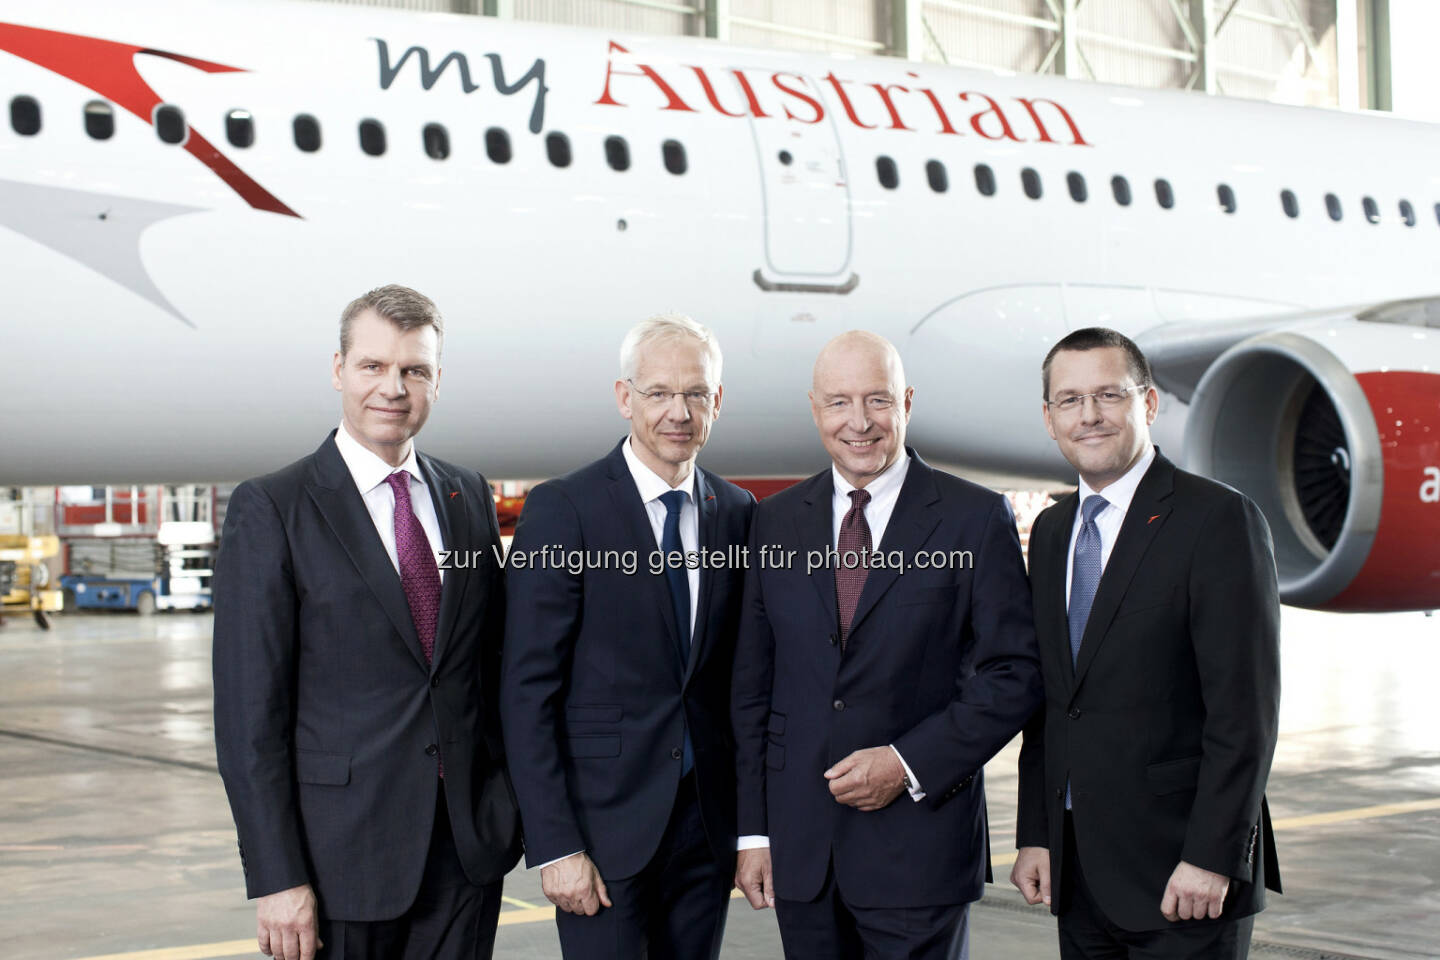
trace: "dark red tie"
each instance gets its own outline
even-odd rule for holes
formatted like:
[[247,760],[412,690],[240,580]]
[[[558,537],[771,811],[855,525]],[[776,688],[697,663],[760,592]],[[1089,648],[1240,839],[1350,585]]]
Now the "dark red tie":
[[[427,662],[433,662],[434,647],[441,593],[441,583],[434,553],[422,526],[412,508],[409,485],[410,474],[402,469],[386,478],[394,493],[394,535],[401,580],[417,635]],[[443,778],[443,759],[438,770]]]
[[872,547],[871,533],[863,511],[872,497],[866,490],[856,489],[848,493],[853,505],[842,520],[837,546],[839,558],[835,573],[835,579],[842,640],[847,639],[856,608],[868,574],[867,559]]

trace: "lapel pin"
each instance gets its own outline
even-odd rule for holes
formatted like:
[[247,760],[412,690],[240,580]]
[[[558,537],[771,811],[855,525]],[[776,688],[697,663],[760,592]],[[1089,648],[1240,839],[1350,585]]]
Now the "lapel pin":
[[1151,523],[1161,515],[1152,515],[1147,522],[1147,525]]
[[458,491],[451,491],[449,494],[449,498],[453,500],[458,494]]
[[715,497],[714,495],[709,495],[705,498],[706,500],[707,501],[712,501],[716,498]]

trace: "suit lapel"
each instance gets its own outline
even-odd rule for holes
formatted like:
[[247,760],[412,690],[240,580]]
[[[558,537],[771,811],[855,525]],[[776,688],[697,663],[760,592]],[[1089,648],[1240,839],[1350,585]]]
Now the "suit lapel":
[[1068,630],[1068,612],[1066,586],[1069,562],[1069,544],[1079,500],[1078,493],[1073,493],[1061,499],[1052,509],[1055,515],[1047,526],[1046,542],[1039,545],[1038,555],[1033,545],[1030,553],[1032,565],[1038,561],[1045,565],[1044,575],[1051,586],[1049,593],[1036,601],[1043,604],[1035,613],[1049,622],[1050,629],[1041,635],[1049,638],[1052,654],[1063,663],[1062,673],[1073,687],[1075,672],[1071,659]]
[[677,651],[670,659],[675,662],[677,676],[683,676],[683,666],[678,662],[679,636],[667,580],[664,575],[650,575],[646,558],[659,549],[648,514],[620,447],[618,445],[606,460],[611,482],[609,493],[613,505],[630,543],[640,552],[641,569],[647,571],[637,577],[651,594],[651,603],[659,609],[664,620],[672,651]]
[[[702,654],[702,644],[708,640],[708,617],[713,591],[715,572],[702,566],[699,572],[699,595],[685,676],[686,683],[699,664]],[[717,547],[718,535],[718,510],[714,491],[704,472],[696,467],[696,487],[699,514],[698,547],[703,552]]]
[[[457,478],[429,458],[417,454],[417,461],[425,477],[439,525],[444,549],[455,551],[471,549],[469,510]],[[457,618],[470,579],[468,566],[463,569],[450,569],[444,578],[434,646],[433,665],[438,666]]]
[[390,620],[422,667],[428,669],[399,576],[390,560],[376,531],[374,523],[335,444],[333,432],[315,455],[315,479],[307,485],[307,492],[339,541],[364,581],[375,595]]
[[1075,675],[1075,690],[1079,688],[1089,667],[1102,645],[1110,624],[1147,550],[1171,511],[1168,499],[1173,491],[1174,466],[1157,452],[1155,458],[1138,486],[1101,577],[1082,639]]
[[[881,542],[876,548],[886,553],[898,550],[908,560],[927,540],[941,518],[930,506],[940,499],[932,470],[909,447],[906,452],[911,458],[905,479]],[[901,570],[887,567],[869,570],[851,623],[850,636],[854,637],[860,624],[901,575]]]
[[[797,531],[802,553],[817,551],[823,556],[834,548],[833,511],[834,484],[831,469],[827,469],[806,482],[807,489],[803,498],[806,508],[797,517]],[[833,572],[827,568],[807,577],[814,586],[831,628],[830,633],[837,638],[839,633],[838,612]]]

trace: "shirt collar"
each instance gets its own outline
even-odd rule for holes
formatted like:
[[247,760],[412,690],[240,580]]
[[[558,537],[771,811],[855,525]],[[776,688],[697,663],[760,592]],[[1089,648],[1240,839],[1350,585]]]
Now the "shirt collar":
[[[908,470],[910,458],[907,451],[904,456],[898,458],[879,475],[873,478],[864,489],[870,493],[872,502],[898,490],[903,483]],[[857,488],[844,478],[832,461],[832,477],[838,497],[848,498],[850,492]]]
[[[1118,508],[1122,515],[1126,513],[1141,480],[1155,458],[1155,447],[1150,443],[1146,452],[1124,475],[1098,493],[1112,506]],[[1086,498],[1096,493],[1081,476],[1079,483],[1079,502],[1083,505]]]
[[393,467],[350,435],[342,420],[335,439],[336,445],[360,493],[364,495],[385,481],[388,476],[398,470],[406,471],[424,486],[426,480],[419,470],[414,443],[406,459],[397,467]]
[[696,470],[692,469],[690,475],[684,483],[673,488],[662,478],[641,461],[632,448],[631,440],[628,436],[622,445],[622,452],[641,497],[642,502],[648,503],[673,490],[679,490],[685,493],[690,502],[696,502],[695,487]]

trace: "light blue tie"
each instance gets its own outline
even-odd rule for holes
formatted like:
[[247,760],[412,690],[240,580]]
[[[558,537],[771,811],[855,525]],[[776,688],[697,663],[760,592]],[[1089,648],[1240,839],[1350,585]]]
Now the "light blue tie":
[[[1068,620],[1072,667],[1077,666],[1079,651],[1102,571],[1102,547],[1096,518],[1109,504],[1101,495],[1091,494],[1082,503],[1082,524],[1077,536],[1073,555]],[[1067,778],[1065,800],[1065,809],[1071,809],[1071,789]]]

